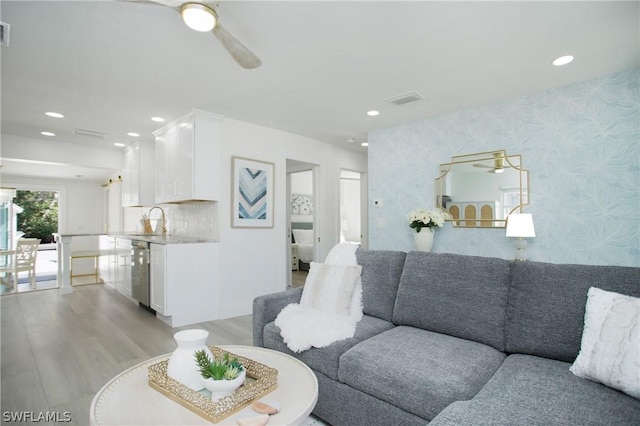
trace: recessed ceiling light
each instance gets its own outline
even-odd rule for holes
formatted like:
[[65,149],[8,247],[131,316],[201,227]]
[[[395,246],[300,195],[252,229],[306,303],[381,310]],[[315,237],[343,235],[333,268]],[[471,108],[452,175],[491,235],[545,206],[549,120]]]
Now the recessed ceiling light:
[[46,115],[53,118],[64,118],[64,115],[60,113],[56,112],[45,112],[45,116]]
[[126,134],[129,136],[134,137],[138,137],[141,135],[138,133],[134,132],[130,132]]
[[371,110],[367,112],[367,115],[370,116],[375,116],[379,115],[379,111],[373,110]]
[[368,147],[369,143],[368,145],[368,142],[363,142],[362,141],[361,146],[366,147]]
[[156,116],[155,116],[151,118],[152,121],[157,122],[164,122],[165,120],[164,118]]
[[555,66],[562,66],[571,63],[574,59],[574,57],[570,55],[565,55],[567,56],[562,56],[555,59],[552,63]]
[[46,131],[41,132],[42,135],[51,137],[55,136],[55,133],[50,132]]
[[120,147],[124,147],[127,146],[123,143],[120,143],[116,142],[115,144],[114,142],[114,146]]

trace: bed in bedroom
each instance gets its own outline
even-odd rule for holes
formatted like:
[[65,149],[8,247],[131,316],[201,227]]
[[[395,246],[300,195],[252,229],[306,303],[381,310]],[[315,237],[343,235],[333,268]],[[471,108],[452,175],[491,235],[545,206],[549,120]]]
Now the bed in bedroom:
[[298,261],[299,261],[298,269],[308,271],[310,266],[311,261],[313,261],[313,222],[292,222],[292,246],[297,248]]

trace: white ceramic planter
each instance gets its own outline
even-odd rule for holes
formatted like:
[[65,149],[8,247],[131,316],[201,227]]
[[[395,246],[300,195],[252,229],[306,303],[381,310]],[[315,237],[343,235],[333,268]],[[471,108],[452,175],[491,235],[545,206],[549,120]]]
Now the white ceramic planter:
[[417,250],[422,251],[430,252],[433,246],[434,232],[433,228],[424,227],[418,232],[414,232],[414,240]]
[[196,391],[203,389],[202,377],[199,371],[195,358],[195,352],[201,350],[205,350],[211,360],[215,358],[205,343],[209,334],[207,331],[199,329],[192,329],[188,330],[183,330],[173,335],[179,347],[174,352],[169,360],[167,368],[167,375],[175,380]]
[[239,376],[232,380],[215,380],[211,378],[205,379],[201,377],[201,381],[208,390],[211,391],[211,400],[216,401],[219,399],[232,393],[243,384],[246,376],[246,372],[244,368],[239,375]]

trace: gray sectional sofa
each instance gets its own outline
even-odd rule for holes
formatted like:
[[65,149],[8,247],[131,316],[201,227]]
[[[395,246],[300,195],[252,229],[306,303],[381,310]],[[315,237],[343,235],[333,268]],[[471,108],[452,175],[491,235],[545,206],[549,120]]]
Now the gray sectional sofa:
[[293,353],[285,345],[273,321],[283,307],[300,299],[302,288],[255,298],[253,308],[253,345],[283,351],[301,360],[315,371],[319,384],[319,398],[314,414],[333,425],[486,425],[640,425],[640,400],[600,384],[573,375],[569,370],[580,349],[587,291],[592,286],[640,298],[640,268],[608,266],[564,265],[535,262],[513,262],[502,259],[437,253],[357,250],[357,259],[362,268],[363,302],[364,317],[357,325],[355,336],[323,348]]

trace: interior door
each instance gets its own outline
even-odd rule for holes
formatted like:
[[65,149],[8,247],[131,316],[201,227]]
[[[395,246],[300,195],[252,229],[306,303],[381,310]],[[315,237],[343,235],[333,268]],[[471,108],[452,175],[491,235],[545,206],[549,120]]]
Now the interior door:
[[[303,278],[299,277],[305,273],[299,270],[295,272],[298,275],[294,281],[292,269],[297,269],[292,267],[292,231],[295,226],[305,225],[307,229],[312,229],[312,256],[313,260],[317,261],[316,257],[319,252],[319,246],[320,242],[318,224],[319,209],[316,208],[318,197],[318,182],[317,175],[319,166],[309,163],[287,159],[287,186],[286,191],[287,231],[286,252],[287,262],[285,262],[287,269],[287,287],[291,287],[294,282],[298,282]],[[311,210],[303,209],[294,210],[293,205],[294,195],[296,200],[305,199],[309,199]],[[304,256],[306,261],[310,261],[308,249]]]

